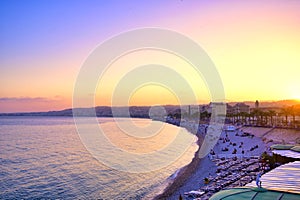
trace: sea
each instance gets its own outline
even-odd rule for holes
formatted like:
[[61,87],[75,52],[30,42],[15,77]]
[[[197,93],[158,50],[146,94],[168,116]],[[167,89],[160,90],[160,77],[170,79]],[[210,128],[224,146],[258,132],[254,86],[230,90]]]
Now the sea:
[[[0,120],[0,199],[151,199],[163,191],[167,185],[172,184],[179,170],[184,166],[191,162],[198,147],[196,143],[197,138],[185,129],[169,124],[149,119],[115,118],[95,118],[105,137],[101,140],[94,135],[89,135],[87,140],[84,131],[88,130],[90,118],[80,123],[85,125],[85,129],[80,130],[72,117],[42,117],[20,116],[2,116]],[[93,148],[92,152],[87,141],[93,141]],[[176,143],[179,137],[183,144]],[[125,152],[129,156],[119,156]]]

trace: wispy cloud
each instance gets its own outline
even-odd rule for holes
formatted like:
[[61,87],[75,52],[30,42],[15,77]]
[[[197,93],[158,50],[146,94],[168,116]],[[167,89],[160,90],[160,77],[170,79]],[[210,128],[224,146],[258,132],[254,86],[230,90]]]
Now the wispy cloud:
[[32,97],[26,96],[14,97],[10,97],[4,96],[0,97],[0,113],[4,113],[23,112],[35,112],[54,110],[60,110],[70,106],[70,102],[63,97],[56,95],[58,96],[50,97]]
[[61,99],[56,97],[54,99],[50,98],[40,97],[0,97],[0,102],[49,102],[58,101]]

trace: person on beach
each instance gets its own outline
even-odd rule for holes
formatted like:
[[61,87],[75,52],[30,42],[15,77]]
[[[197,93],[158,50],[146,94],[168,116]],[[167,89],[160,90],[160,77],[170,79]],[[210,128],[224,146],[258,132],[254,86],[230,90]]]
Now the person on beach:
[[232,154],[236,154],[237,153],[237,149],[235,147],[232,153]]
[[261,188],[261,184],[260,177],[261,179],[261,174],[259,173],[256,178],[256,184],[258,188]]
[[183,200],[183,198],[181,194],[179,196],[179,200]]

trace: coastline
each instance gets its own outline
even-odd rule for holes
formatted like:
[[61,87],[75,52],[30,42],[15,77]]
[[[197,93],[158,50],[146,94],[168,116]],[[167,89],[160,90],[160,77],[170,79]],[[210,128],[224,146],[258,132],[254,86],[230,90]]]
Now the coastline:
[[[218,162],[215,161],[215,159],[211,159],[209,155],[203,158],[200,158],[197,156],[204,138],[204,131],[197,131],[197,135],[192,127],[191,121],[187,126],[183,125],[181,127],[186,129],[193,134],[197,136],[198,139],[197,144],[199,148],[195,153],[193,160],[187,165],[182,168],[175,179],[173,183],[166,187],[164,191],[160,194],[159,194],[154,198],[155,200],[164,199],[176,200],[179,199],[180,195],[185,199],[184,193],[194,190],[195,191],[199,191],[199,189],[207,187],[202,179],[205,177],[216,177],[218,176],[216,172],[219,167]],[[254,134],[249,137],[242,137],[241,135],[244,130],[238,129],[228,134],[231,142],[237,144],[243,141],[244,143],[242,149],[232,145],[227,142],[223,143],[222,139],[220,138],[219,142],[215,146],[214,150],[218,155],[227,157],[228,156],[233,156],[236,154],[232,154],[232,149],[237,148],[237,156],[242,155],[240,151],[245,150],[245,157],[259,156],[267,149],[270,144],[268,146],[262,139],[262,138]],[[254,144],[258,144],[259,147],[252,150],[250,150]],[[225,152],[221,151],[223,147],[228,147],[229,151]],[[224,130],[220,136],[223,137],[227,136],[227,134]],[[257,165],[258,160],[252,164]]]
[[[198,137],[197,144],[199,147],[197,151],[196,151],[192,160],[189,164],[181,168],[178,173],[174,180],[171,184],[167,186],[163,192],[155,197],[154,200],[167,199],[171,198],[176,191],[182,186],[199,167],[199,163],[201,163],[202,158],[199,158],[197,155],[199,154],[200,148],[204,138],[198,134],[195,135]],[[188,128],[184,127],[181,128],[186,128],[192,135],[193,133]]]
[[198,178],[202,176],[207,176],[215,173],[217,167],[209,158],[208,156],[201,158],[198,156],[203,142],[205,137],[206,130],[208,125],[204,124],[198,126],[194,121],[186,121],[180,124],[171,122],[164,122],[169,123],[184,128],[189,132],[197,137],[197,141],[198,149],[194,154],[192,161],[188,164],[179,169],[178,168],[178,173],[174,180],[160,193],[156,195],[153,199],[157,200],[164,199],[178,199],[180,195],[183,197],[185,192],[187,192],[195,188],[195,189],[200,187],[205,183]]

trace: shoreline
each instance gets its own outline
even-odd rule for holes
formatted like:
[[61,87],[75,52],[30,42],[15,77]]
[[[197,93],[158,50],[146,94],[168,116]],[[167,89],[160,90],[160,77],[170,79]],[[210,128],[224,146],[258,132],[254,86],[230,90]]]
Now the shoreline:
[[[216,177],[218,176],[216,172],[219,167],[217,165],[218,163],[211,159],[211,155],[209,153],[205,158],[200,158],[197,156],[201,147],[205,135],[203,130],[197,131],[197,135],[192,127],[194,123],[190,122],[187,126],[183,125],[182,128],[186,128],[188,131],[197,136],[198,139],[197,144],[199,148],[195,153],[193,160],[189,164],[182,168],[172,184],[166,187],[162,193],[157,195],[154,199],[156,200],[163,199],[179,199],[180,195],[185,199],[187,197],[183,194],[190,191],[198,191],[209,186],[204,183],[203,178],[206,177]],[[255,137],[245,137],[237,136],[236,133],[240,133],[242,131],[238,129],[227,135],[229,135],[231,141],[235,143],[239,143],[243,140],[245,144],[240,148],[231,145],[227,142],[223,143],[221,138],[214,148],[214,151],[221,156],[235,156],[231,153],[234,148],[238,148],[237,150],[237,154],[242,155],[240,151],[245,150],[245,157],[254,156],[260,156],[265,150],[268,145],[263,141],[261,137],[253,136]],[[260,148],[255,148],[254,150],[250,150],[253,144],[258,144]],[[229,152],[223,152],[222,149],[225,145],[229,148]],[[227,133],[223,131],[220,137],[225,137]],[[258,162],[257,160],[254,164]]]
[[[198,168],[200,161],[201,163],[202,158],[198,158],[200,157],[198,156],[202,142],[203,142],[204,138],[197,133],[198,134],[195,134],[198,140],[197,139],[198,150],[196,151],[192,160],[189,164],[179,169],[179,171],[173,182],[165,188],[163,192],[155,197],[154,200],[167,199],[171,197],[190,177]],[[185,128],[192,134],[193,134],[192,131],[185,127],[181,127],[181,128]]]

